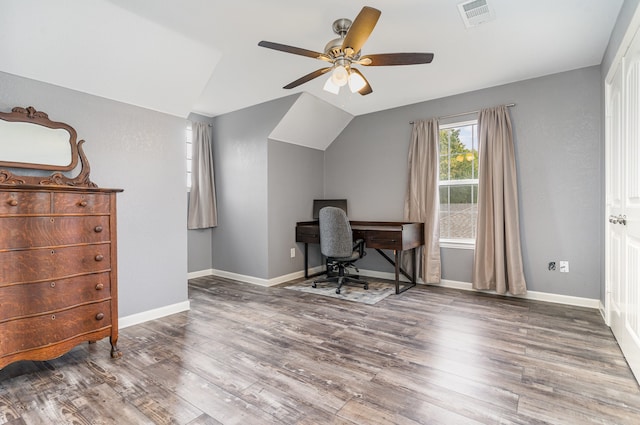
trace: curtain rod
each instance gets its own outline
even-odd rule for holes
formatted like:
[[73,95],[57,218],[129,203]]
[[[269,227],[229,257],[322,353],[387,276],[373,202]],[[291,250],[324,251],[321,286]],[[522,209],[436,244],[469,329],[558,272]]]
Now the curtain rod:
[[[479,110],[474,110],[476,111],[472,111],[454,114],[437,117],[438,120],[444,119],[451,118],[478,113],[481,111]],[[511,104],[507,104],[504,106],[510,107],[514,107],[516,103],[509,103]],[[414,121],[410,121],[409,124],[414,124]]]

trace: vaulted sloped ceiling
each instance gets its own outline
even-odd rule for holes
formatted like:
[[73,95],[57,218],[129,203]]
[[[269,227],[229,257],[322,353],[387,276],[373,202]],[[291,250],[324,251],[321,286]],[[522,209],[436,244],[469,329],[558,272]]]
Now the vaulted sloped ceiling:
[[221,52],[214,46],[189,37],[173,29],[101,0],[42,1],[24,0],[3,2],[0,18],[0,70],[6,72],[111,99],[179,116],[187,116],[202,93],[221,57]]
[[321,150],[325,150],[345,128],[353,118],[353,116],[332,105],[306,93],[302,93],[283,118],[270,134],[269,138],[275,140]]
[[[486,0],[496,15],[494,20],[473,28],[466,28],[456,6],[464,0],[368,0],[364,2],[337,0],[300,1],[280,0],[240,0],[228,1],[194,0],[3,0],[0,16],[0,70],[5,72],[184,117],[190,112],[215,116],[288,95],[305,92],[353,116],[558,72],[599,64],[623,0]],[[365,4],[380,9],[382,14],[362,53],[433,52],[436,59],[429,65],[382,67],[369,67],[362,70],[375,91],[366,97],[344,91],[337,97],[322,90],[325,78],[319,78],[290,91],[281,89],[284,85],[324,65],[321,61],[257,47],[261,39],[319,51],[334,37],[330,24],[338,18],[354,18]]]

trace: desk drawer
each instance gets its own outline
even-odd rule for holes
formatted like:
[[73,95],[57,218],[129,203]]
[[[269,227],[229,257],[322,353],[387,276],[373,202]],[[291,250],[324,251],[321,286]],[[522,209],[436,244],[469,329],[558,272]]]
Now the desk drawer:
[[402,250],[402,231],[367,231],[366,234],[365,241],[366,247],[370,248],[387,249],[398,250]]
[[319,233],[319,226],[296,226],[296,242],[315,243],[319,243],[320,238]]
[[354,242],[359,239],[367,240],[366,239],[366,234],[367,232],[363,230],[354,229],[352,230],[353,238]]

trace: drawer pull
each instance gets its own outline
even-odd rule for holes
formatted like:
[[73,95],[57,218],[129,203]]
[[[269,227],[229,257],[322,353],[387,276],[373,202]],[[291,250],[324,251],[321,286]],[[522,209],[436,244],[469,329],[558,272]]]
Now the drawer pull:
[[104,288],[104,284],[100,283],[96,285],[95,288],[97,290],[103,290]]
[[105,257],[101,254],[97,254],[95,257],[95,261],[102,261],[104,258]]
[[96,313],[95,319],[98,320],[102,320],[104,317],[104,313],[98,313],[97,315]]
[[18,205],[18,201],[16,199],[12,199],[8,201],[8,204],[11,206],[16,206]]
[[51,282],[50,285],[51,288],[55,288],[56,284],[55,282]]
[[95,227],[94,230],[97,233],[99,233],[103,231],[103,227],[99,225]]
[[51,320],[55,320],[56,318],[55,314],[51,315]]
[[82,207],[86,207],[88,204],[89,203],[85,200],[83,200],[78,203],[78,206]]

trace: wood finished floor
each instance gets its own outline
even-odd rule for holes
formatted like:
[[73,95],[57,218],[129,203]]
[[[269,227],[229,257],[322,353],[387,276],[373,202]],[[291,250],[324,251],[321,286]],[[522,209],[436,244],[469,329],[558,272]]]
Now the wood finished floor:
[[201,278],[190,281],[191,311],[121,330],[119,346],[125,355],[119,360],[110,360],[107,340],[91,345],[83,344],[52,362],[17,362],[0,371],[0,424],[303,424],[640,424],[640,391],[611,333],[596,310],[513,299],[440,288],[420,286],[370,306],[280,288],[265,288],[218,278]]

